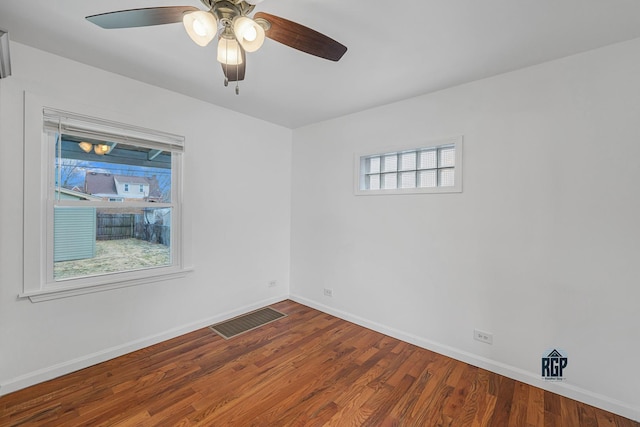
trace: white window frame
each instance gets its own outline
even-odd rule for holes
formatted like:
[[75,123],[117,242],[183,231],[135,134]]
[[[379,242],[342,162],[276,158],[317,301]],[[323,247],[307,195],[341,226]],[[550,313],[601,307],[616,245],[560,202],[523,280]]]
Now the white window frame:
[[[457,193],[462,192],[463,162],[463,136],[456,136],[423,142],[413,146],[400,148],[394,147],[373,152],[361,153],[355,153],[354,158],[354,195],[391,195],[414,194],[453,193]],[[374,190],[366,189],[364,184],[366,163],[366,159],[371,157],[398,154],[405,152],[439,148],[445,146],[454,146],[455,150],[454,181],[454,186],[432,187],[398,188],[392,189],[378,189]]]
[[[87,116],[67,112],[63,107],[78,109],[78,105],[49,100],[25,92],[24,161],[24,220],[23,235],[24,245],[23,292],[18,296],[36,302],[79,295],[182,277],[193,269],[185,267],[183,256],[182,189],[182,167],[184,147],[184,137],[177,135],[125,124],[120,121],[95,118],[103,117],[100,110],[91,111]],[[63,113],[76,119],[76,123],[86,123],[103,133],[107,132],[124,142],[135,145],[159,147],[163,146],[172,151],[172,190],[171,263],[167,266],[82,277],[57,281],[53,280],[53,235],[55,146],[50,143],[50,138],[45,131],[44,111]],[[114,202],[101,202],[105,207],[112,206]]]

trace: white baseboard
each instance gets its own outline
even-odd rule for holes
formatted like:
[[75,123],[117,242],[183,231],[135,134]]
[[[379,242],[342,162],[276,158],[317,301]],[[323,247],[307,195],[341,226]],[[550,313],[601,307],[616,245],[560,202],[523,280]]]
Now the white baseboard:
[[640,408],[612,398],[562,382],[548,382],[541,380],[540,376],[534,373],[445,345],[392,328],[387,326],[325,305],[298,295],[290,295],[289,298],[294,301],[378,332],[452,358],[522,382],[593,406],[611,412],[636,421],[640,421]]
[[288,295],[282,295],[278,297],[274,297],[195,322],[177,327],[161,333],[146,337],[84,356],[69,361],[44,368],[22,375],[0,384],[0,396],[79,370],[129,353],[176,337],[269,305],[288,299]]

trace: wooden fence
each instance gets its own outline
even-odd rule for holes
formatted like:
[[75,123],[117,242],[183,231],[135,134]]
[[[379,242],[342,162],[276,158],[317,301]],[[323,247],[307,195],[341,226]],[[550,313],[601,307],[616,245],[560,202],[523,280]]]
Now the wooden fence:
[[122,213],[118,214],[98,212],[96,216],[96,240],[113,240],[135,238],[153,243],[163,244],[169,247],[170,241],[170,227],[165,225],[146,223],[145,219],[143,214],[132,214]]

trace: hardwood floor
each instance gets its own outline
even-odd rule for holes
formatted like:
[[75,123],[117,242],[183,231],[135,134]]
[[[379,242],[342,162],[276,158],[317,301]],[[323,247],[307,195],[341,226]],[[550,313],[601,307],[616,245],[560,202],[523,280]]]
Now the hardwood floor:
[[206,328],[0,398],[0,426],[6,426],[290,426],[539,426],[640,427],[639,423],[437,354],[355,325],[291,301],[272,305],[289,316],[227,341]]

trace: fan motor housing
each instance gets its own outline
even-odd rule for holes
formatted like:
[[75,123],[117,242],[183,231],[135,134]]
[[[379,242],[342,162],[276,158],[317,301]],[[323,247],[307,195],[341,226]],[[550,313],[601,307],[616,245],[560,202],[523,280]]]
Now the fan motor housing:
[[255,6],[248,3],[243,0],[201,0],[202,3],[213,12],[220,21],[225,20],[231,20],[238,16],[246,16],[254,10]]

